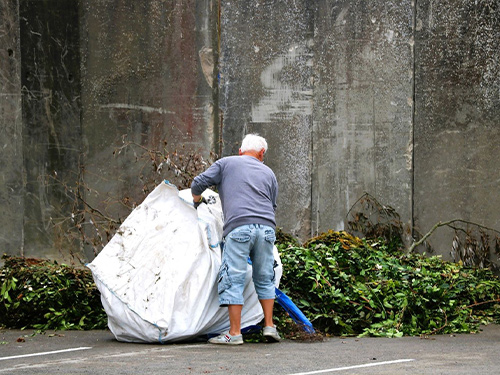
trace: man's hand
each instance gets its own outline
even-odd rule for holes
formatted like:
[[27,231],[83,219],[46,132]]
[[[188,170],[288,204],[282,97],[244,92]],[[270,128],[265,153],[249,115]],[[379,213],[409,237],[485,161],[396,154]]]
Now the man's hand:
[[201,196],[193,196],[194,209],[195,208],[197,209],[199,205],[203,203],[207,204],[207,202],[205,198]]

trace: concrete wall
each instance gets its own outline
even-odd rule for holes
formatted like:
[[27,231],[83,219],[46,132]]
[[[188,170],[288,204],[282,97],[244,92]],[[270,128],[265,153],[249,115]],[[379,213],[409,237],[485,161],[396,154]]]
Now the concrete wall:
[[21,57],[19,37],[19,7],[17,1],[0,1],[0,134],[0,204],[2,211],[0,218],[0,252],[14,253],[23,249],[23,213],[24,209],[23,192],[23,157],[21,81]]
[[[268,139],[270,148],[265,161],[275,170],[280,184],[278,225],[304,239],[323,230],[346,228],[346,213],[365,191],[397,210],[405,223],[425,233],[437,220],[462,218],[500,229],[498,151],[499,85],[499,7],[494,0],[467,1],[391,0],[201,1],[190,0],[137,2],[121,0],[78,1],[0,0],[0,158],[0,199],[4,213],[0,218],[0,239],[3,252],[62,258],[75,247],[85,259],[93,258],[93,251],[66,234],[75,210],[88,209],[73,193],[78,192],[92,208],[109,217],[123,218],[159,180],[173,176],[165,170],[155,171],[146,150],[168,153],[198,153],[208,158],[210,150],[222,156],[236,153],[243,134],[258,131]],[[437,251],[447,255],[450,238],[436,234]],[[84,231],[93,229],[87,216]]]
[[[178,183],[173,174],[166,173],[166,169],[154,172],[147,150],[157,150],[165,153],[179,151],[178,153],[199,152],[208,157],[208,150],[218,147],[219,132],[217,102],[214,90],[214,60],[215,22],[218,9],[215,1],[104,1],[84,1],[82,7],[82,126],[85,143],[84,164],[84,185],[94,193],[86,195],[87,202],[106,216],[124,218],[130,211],[130,207],[144,198],[145,194],[165,178]],[[87,219],[87,232],[96,231]],[[135,144],[124,148],[129,141]]]
[[276,172],[279,184],[278,223],[289,231],[304,237],[310,234],[311,202],[313,91],[313,56],[314,10],[307,1],[294,1],[293,6],[286,2],[271,2],[223,1],[221,11],[221,54],[220,58],[221,94],[221,108],[224,114],[223,136],[224,144],[223,155],[237,154],[243,134],[256,132],[267,138],[270,147],[264,161]]
[[[415,113],[415,166],[414,173],[415,189],[414,215],[416,227],[425,233],[439,220],[463,219],[483,224],[492,228],[500,229],[500,194],[500,79],[500,6],[498,1],[421,1],[417,1],[415,43],[416,108]],[[448,256],[454,232],[440,228],[432,238],[433,244],[442,244],[438,251]]]
[[[218,150],[219,132],[218,91],[216,76],[217,47],[216,26],[218,11],[215,1],[162,1],[140,2],[122,1],[0,0],[0,83],[1,165],[0,198],[3,210],[0,220],[1,251],[13,254],[71,260],[70,253],[83,261],[94,258],[94,246],[81,242],[83,232],[91,241],[106,242],[110,233],[95,220],[106,221],[104,217],[122,220],[156,183],[168,177],[177,182],[173,171],[153,169],[147,150],[184,154],[195,153],[208,157],[211,149]],[[135,144],[119,150],[128,141]],[[79,231],[74,224],[82,224]]]
[[[40,2],[42,1],[0,1],[1,17],[0,29],[1,41],[0,64],[2,155],[0,197],[2,206],[0,244],[3,251],[29,256],[33,255],[55,257],[59,256],[59,249],[67,247],[67,243],[56,243],[53,234],[65,225],[56,226],[53,219],[56,214],[67,210],[68,201],[65,192],[65,187],[75,184],[74,171],[78,169],[78,156],[80,151],[79,74],[80,68],[78,22],[78,3],[60,1]],[[55,184],[55,177],[61,183]]]
[[67,189],[73,189],[77,183],[76,176],[80,166],[81,143],[80,102],[80,41],[78,24],[79,20],[78,3],[61,0],[48,2],[23,0],[19,2],[21,61],[21,70],[23,125],[23,167],[25,176],[24,187],[24,255],[31,256],[58,257],[60,252],[74,245],[73,241],[65,236],[68,213],[74,203],[67,194]]
[[314,153],[312,234],[330,229],[346,229],[346,215],[355,202],[367,191],[381,202],[393,206],[406,224],[411,224],[412,183],[413,83],[413,1],[393,1],[319,1],[316,12],[315,65],[317,73],[315,88],[314,123]]
[[243,133],[256,131],[270,139],[271,147],[266,162],[276,171],[280,186],[278,220],[285,229],[302,238],[330,229],[344,229],[346,214],[358,198],[366,191],[378,197],[381,202],[391,202],[408,224],[411,220],[412,180],[411,165],[413,89],[413,10],[411,2],[319,1],[304,1],[286,2],[222,2],[222,30],[221,69],[224,110],[224,135],[226,154],[235,153]]

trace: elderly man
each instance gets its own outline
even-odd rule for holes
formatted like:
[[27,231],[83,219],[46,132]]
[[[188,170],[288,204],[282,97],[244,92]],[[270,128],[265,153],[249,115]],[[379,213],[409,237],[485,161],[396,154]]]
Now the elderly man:
[[273,247],[275,240],[275,215],[278,186],[275,175],[272,170],[263,163],[264,157],[267,150],[267,143],[265,139],[255,134],[249,134],[243,139],[238,156],[223,157],[217,161],[204,172],[196,177],[191,186],[191,190],[196,208],[203,202],[202,191],[211,186],[216,186],[220,195],[225,222],[223,230],[224,242],[222,261],[218,276],[219,306],[228,306],[230,326],[229,331],[209,340],[213,344],[239,345],[244,343],[241,333],[241,313],[244,302],[243,295],[248,256],[252,260],[252,276],[256,291],[264,313],[264,322],[263,335],[269,342],[277,342],[281,339],[273,323],[273,310],[275,294],[275,284]]

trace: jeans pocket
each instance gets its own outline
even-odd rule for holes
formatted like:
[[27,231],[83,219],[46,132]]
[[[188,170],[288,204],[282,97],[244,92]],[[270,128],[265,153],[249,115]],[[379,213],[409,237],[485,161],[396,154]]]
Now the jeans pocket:
[[234,241],[242,243],[250,241],[251,237],[250,235],[250,231],[246,230],[242,230],[240,231],[235,231],[230,233],[229,236]]
[[218,284],[218,294],[220,294],[231,287],[232,283],[228,272],[228,266],[226,262],[222,262],[218,275],[218,280],[217,278]]
[[276,235],[274,230],[272,229],[269,229],[265,230],[265,240],[270,243],[273,244],[275,243],[276,239]]

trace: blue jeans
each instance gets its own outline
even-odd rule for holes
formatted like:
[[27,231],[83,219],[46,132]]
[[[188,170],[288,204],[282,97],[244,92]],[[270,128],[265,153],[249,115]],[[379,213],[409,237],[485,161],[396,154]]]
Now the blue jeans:
[[243,294],[249,258],[251,259],[252,265],[252,276],[255,288],[259,299],[275,299],[275,282],[273,246],[276,238],[275,232],[273,228],[265,225],[257,224],[251,224],[237,227],[226,236],[224,246],[222,257],[222,261],[218,277],[218,282],[219,302],[221,306],[234,305],[244,305]]

